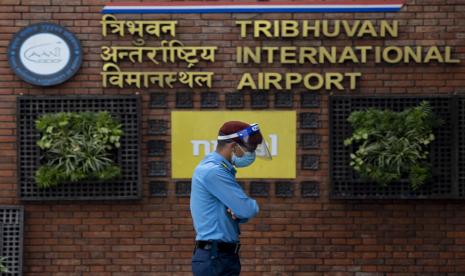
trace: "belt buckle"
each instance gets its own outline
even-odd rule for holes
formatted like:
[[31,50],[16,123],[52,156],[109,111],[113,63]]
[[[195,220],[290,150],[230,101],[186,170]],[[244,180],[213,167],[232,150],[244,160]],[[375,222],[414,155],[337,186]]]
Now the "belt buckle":
[[239,250],[241,246],[241,244],[240,243],[236,243],[234,251],[234,254],[238,254]]

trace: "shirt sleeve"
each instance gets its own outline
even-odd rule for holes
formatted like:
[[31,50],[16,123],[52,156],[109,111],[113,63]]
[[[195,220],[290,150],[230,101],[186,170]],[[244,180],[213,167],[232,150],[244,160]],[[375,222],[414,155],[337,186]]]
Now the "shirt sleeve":
[[237,218],[240,219],[239,223],[242,223],[253,217],[258,213],[259,209],[258,205],[255,200],[248,197],[240,186],[232,176],[227,172],[221,169],[217,169],[212,171],[208,174],[207,189],[226,206],[231,209]]

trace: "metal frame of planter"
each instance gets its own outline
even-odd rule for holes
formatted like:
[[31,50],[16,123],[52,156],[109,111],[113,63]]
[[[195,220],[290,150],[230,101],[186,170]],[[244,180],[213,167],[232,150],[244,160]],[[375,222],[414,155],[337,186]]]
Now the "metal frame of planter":
[[[140,97],[131,95],[118,95],[116,96],[20,96],[17,100],[17,122],[18,160],[17,164],[18,170],[18,196],[23,200],[33,201],[42,200],[107,200],[140,199],[142,195],[140,150],[141,146],[140,123]],[[40,149],[35,142],[41,137],[35,128],[35,121],[41,114],[59,112],[81,112],[83,111],[107,111],[122,123],[124,134],[121,139],[121,146],[117,151],[115,162],[122,168],[122,178],[111,181],[88,181],[63,184],[57,187],[42,189],[38,188],[34,180],[34,174],[40,164]]]
[[[461,108],[462,122],[459,122],[458,109],[458,97],[449,96],[355,96],[341,95],[343,96],[331,96],[329,100],[330,154],[330,169],[331,197],[343,199],[418,199],[427,198],[431,199],[458,198],[463,197],[465,193],[465,181],[462,181],[462,194],[458,193],[458,184],[457,177],[463,175],[465,180],[465,173],[457,174],[458,169],[457,164],[458,149],[457,138],[465,139],[465,130],[462,126],[461,135],[459,135],[458,124],[465,126],[465,109]],[[352,129],[347,119],[352,111],[361,110],[371,107],[401,111],[406,108],[418,105],[423,100],[427,100],[433,108],[435,114],[443,120],[444,124],[435,130],[436,140],[430,145],[430,159],[433,169],[433,175],[431,180],[416,191],[411,189],[408,181],[401,181],[382,187],[376,183],[370,181],[362,180],[350,166],[350,148],[344,145],[343,141],[352,134]],[[465,167],[465,158],[460,166]],[[465,150],[463,145],[461,151]]]
[[0,275],[21,276],[23,273],[23,247],[24,225],[24,208],[21,206],[0,206],[0,214],[1,248],[1,256],[6,258],[5,264],[9,271],[8,273],[0,273]]

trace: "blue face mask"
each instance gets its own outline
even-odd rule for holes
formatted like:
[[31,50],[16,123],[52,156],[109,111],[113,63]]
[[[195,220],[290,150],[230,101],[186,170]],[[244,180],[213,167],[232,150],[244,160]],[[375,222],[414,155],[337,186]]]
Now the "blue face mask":
[[232,159],[232,164],[239,168],[241,168],[249,166],[255,161],[256,156],[255,152],[245,152],[242,157],[236,156],[233,152]]

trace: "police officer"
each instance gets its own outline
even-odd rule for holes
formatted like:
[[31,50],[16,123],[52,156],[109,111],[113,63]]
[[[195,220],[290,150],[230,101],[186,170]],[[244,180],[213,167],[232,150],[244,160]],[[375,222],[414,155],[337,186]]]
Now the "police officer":
[[246,195],[235,179],[236,169],[249,166],[254,162],[257,155],[270,160],[271,156],[262,136],[258,124],[249,124],[237,121],[228,121],[219,130],[217,149],[203,159],[196,168],[193,175],[190,202],[191,213],[196,233],[196,240],[194,252],[192,259],[192,269],[194,276],[240,275],[241,266],[238,254],[240,246],[239,239],[239,224],[244,223],[257,214],[259,210],[258,203]]

